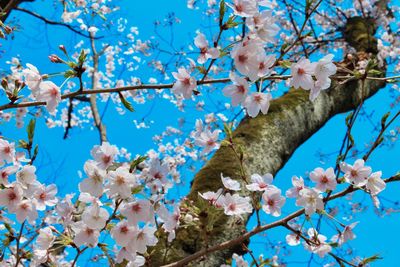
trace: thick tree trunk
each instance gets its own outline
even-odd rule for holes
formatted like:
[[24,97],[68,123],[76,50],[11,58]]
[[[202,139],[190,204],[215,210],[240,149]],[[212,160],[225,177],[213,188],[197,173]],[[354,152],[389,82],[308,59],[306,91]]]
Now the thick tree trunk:
[[[270,110],[267,115],[260,115],[255,118],[244,118],[233,133],[233,142],[243,147],[245,164],[247,174],[257,173],[261,174],[270,173],[274,174],[281,169],[298,147],[322,127],[334,115],[355,109],[363,99],[369,98],[385,85],[383,81],[365,80],[364,87],[361,80],[354,80],[343,85],[333,83],[331,88],[321,93],[314,102],[309,102],[309,92],[302,90],[291,90],[283,96],[271,102]],[[195,176],[188,198],[198,205],[198,192],[215,191],[223,186],[220,179],[221,174],[241,181],[239,162],[231,147],[222,146],[211,159]],[[177,232],[177,237],[167,249],[161,244],[157,246],[149,261],[150,266],[157,266],[178,260],[197,251],[205,246],[205,242],[199,238],[204,235],[204,230],[194,227],[190,227]],[[370,26],[370,22],[358,17],[349,19],[343,33],[344,37],[360,52],[367,52],[376,53],[376,41],[373,35],[375,29]],[[212,231],[207,234],[207,245],[214,245],[237,237],[246,231],[246,224],[249,216],[245,216],[243,221],[220,214]],[[226,259],[231,257],[232,253],[241,251],[241,247],[237,247],[216,252],[197,262],[192,262],[192,266],[219,266],[224,263]],[[207,214],[202,212],[203,220],[207,220]],[[249,194],[243,190],[242,195]]]

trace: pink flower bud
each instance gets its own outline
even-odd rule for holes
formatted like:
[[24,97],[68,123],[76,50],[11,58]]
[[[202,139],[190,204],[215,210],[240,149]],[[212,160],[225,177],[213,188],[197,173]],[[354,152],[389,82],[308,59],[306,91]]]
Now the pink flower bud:
[[53,63],[62,63],[63,61],[61,58],[54,54],[53,54],[49,56],[50,61]]

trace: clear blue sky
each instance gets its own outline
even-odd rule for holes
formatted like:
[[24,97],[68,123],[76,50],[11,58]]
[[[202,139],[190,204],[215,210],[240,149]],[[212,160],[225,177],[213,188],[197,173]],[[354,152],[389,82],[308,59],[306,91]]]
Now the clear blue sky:
[[[90,150],[98,141],[98,133],[87,128],[73,130],[70,138],[62,140],[64,129],[58,128],[48,129],[41,118],[36,125],[38,125],[36,142],[40,145],[40,152],[37,164],[39,168],[39,178],[42,182],[53,181],[60,187],[61,194],[75,191],[79,179],[77,171],[82,170],[83,164],[90,156]],[[121,117],[110,107],[104,118],[110,141],[119,147],[125,147],[134,154],[141,154],[152,148],[156,148],[152,140],[152,136],[161,133],[167,125],[178,126],[178,118],[183,116],[188,118],[187,130],[192,128],[194,123],[193,116],[180,112],[165,100],[157,99],[147,104],[135,106],[136,112]],[[72,47],[80,37],[74,37],[62,28],[54,26],[45,27],[41,22],[24,14],[15,12],[21,21],[22,31],[16,34],[12,42],[2,42],[2,49],[6,51],[2,56],[0,67],[7,68],[5,61],[18,54],[24,63],[33,63],[44,73],[57,72],[56,65],[48,63],[47,56],[57,51],[58,44],[64,44],[68,47]],[[139,38],[144,40],[153,35],[153,20],[162,20],[166,14],[173,11],[183,22],[173,30],[176,44],[189,43],[195,35],[196,29],[203,29],[209,22],[200,12],[187,9],[185,0],[173,1],[160,0],[146,1],[135,1],[121,0],[119,4],[125,13],[130,25],[139,27]],[[397,240],[400,236],[399,215],[385,216],[381,218],[374,214],[370,199],[358,194],[354,200],[361,201],[367,208],[366,212],[355,215],[349,222],[362,221],[356,228],[357,239],[348,243],[356,250],[356,254],[362,256],[371,256],[377,252],[385,259],[372,266],[398,266]],[[297,150],[287,164],[277,175],[277,184],[286,190],[290,185],[290,179],[292,175],[306,176],[306,172],[310,171],[319,166],[332,167],[336,158],[331,156],[322,163],[316,153],[333,153],[338,151],[345,132],[344,115],[335,117],[322,129]],[[381,148],[373,154],[369,163],[374,170],[382,170],[385,178],[399,171],[400,146]],[[381,116],[388,111],[393,95],[398,95],[398,91],[394,93],[387,89],[383,90],[366,103],[366,112],[372,115],[372,120],[378,123]],[[273,249],[262,244],[269,241],[285,240],[286,231],[279,229],[258,237],[254,238],[251,247],[256,255],[261,254],[268,256],[274,255]],[[355,127],[354,134],[358,148],[362,149],[375,133],[369,120],[361,119]],[[292,248],[288,266],[303,266],[310,256],[302,247]],[[51,1],[36,1],[39,3],[23,5],[51,18],[54,14]],[[391,184],[383,194],[382,205],[390,205],[390,201],[398,200],[399,184]],[[3,135],[15,139],[25,137],[25,130],[0,124],[0,130]],[[133,120],[141,120],[144,114],[149,114],[145,119],[154,121],[149,129],[136,129]],[[137,76],[146,77],[152,76],[143,66]],[[293,210],[293,200],[288,200],[285,209],[288,213]],[[187,185],[194,173],[187,171],[185,177]],[[318,256],[315,256],[312,266],[320,266]],[[264,216],[265,221],[271,220],[271,217]],[[183,193],[188,187],[182,186]],[[336,59],[340,59],[340,54],[336,54]],[[210,30],[203,30],[208,34]]]

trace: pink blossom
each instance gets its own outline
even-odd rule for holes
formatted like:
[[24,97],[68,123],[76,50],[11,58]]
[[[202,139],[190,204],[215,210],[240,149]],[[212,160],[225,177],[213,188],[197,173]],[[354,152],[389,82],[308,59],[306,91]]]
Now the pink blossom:
[[230,78],[233,84],[231,85],[227,85],[222,91],[224,95],[224,96],[232,98],[231,99],[233,107],[234,106],[236,106],[243,102],[245,99],[249,90],[249,88],[248,81],[245,79],[236,75],[234,72],[230,72]]
[[273,178],[272,174],[268,173],[262,176],[261,176],[258,174],[252,174],[251,177],[251,183],[247,185],[246,186],[247,189],[251,191],[264,191],[271,187],[274,187],[270,184],[273,182]]
[[247,213],[251,213],[253,209],[249,197],[242,197],[238,194],[231,195],[230,193],[227,193],[224,198],[222,203],[224,210],[225,214],[230,216],[235,215],[241,217],[241,215]]
[[312,75],[314,74],[315,68],[315,63],[311,63],[308,59],[304,58],[299,61],[300,62],[294,63],[292,64],[291,69],[291,73],[292,77],[290,81],[290,86],[291,86],[297,89],[297,88],[301,88],[305,90],[309,90],[313,88],[314,84],[314,79],[313,81]]
[[329,190],[333,191],[336,187],[337,183],[336,178],[336,176],[333,168],[329,168],[325,170],[321,168],[316,168],[315,170],[310,173],[310,178],[313,182],[317,183],[316,188],[322,192]]
[[126,247],[133,239],[137,231],[136,227],[131,225],[125,220],[121,220],[123,221],[118,222],[115,227],[111,230],[111,235],[117,244],[123,247]]
[[23,223],[26,219],[30,224],[34,224],[35,221],[38,216],[38,214],[34,205],[32,201],[28,199],[25,199],[16,204],[15,208],[15,212],[17,220],[19,223]]
[[131,225],[135,225],[139,222],[151,223],[154,222],[154,210],[153,206],[150,201],[146,200],[136,200],[138,201],[128,203],[124,205],[121,209],[121,214],[126,217],[128,221]]
[[233,9],[235,15],[243,17],[251,17],[257,14],[258,10],[257,3],[255,0],[233,0],[233,3],[226,3],[229,7]]
[[40,84],[40,90],[38,95],[37,96],[37,100],[46,102],[46,106],[47,110],[51,113],[55,112],[56,108],[61,100],[61,95],[60,88],[52,82],[50,81],[45,81],[41,83]]
[[326,241],[327,240],[326,236],[317,233],[315,229],[311,228],[308,231],[308,235],[311,240],[312,240],[312,244],[310,241],[310,243],[304,242],[304,247],[311,252],[318,254],[322,259],[327,253],[331,252],[332,248]]
[[221,174],[221,179],[224,186],[226,188],[233,191],[238,191],[242,188],[240,188],[240,183],[238,181],[234,180],[229,177],[224,177],[222,173]]
[[267,214],[271,214],[273,216],[277,217],[281,215],[281,209],[284,204],[286,200],[285,199],[281,194],[281,190],[277,188],[270,188],[263,192],[262,198],[264,203],[262,206],[263,209]]
[[18,204],[22,201],[23,194],[23,190],[19,184],[13,184],[12,186],[7,188],[3,189],[0,190],[0,206],[5,206],[7,207],[9,211],[13,212]]
[[243,105],[246,109],[247,112],[250,117],[256,117],[260,111],[264,114],[267,114],[270,105],[270,101],[272,98],[271,94],[267,93],[255,92],[248,96],[247,96],[243,104]]
[[296,205],[304,207],[306,215],[311,215],[317,211],[319,210],[323,210],[324,208],[324,204],[322,198],[322,197],[319,192],[314,189],[308,188],[304,188],[299,192],[299,196],[296,201]]
[[182,67],[178,69],[178,72],[172,72],[173,77],[177,80],[176,81],[172,87],[172,91],[176,94],[182,94],[185,99],[190,99],[192,95],[192,93],[197,87],[197,83],[195,79],[196,78],[191,77],[189,73],[185,68]]
[[200,49],[200,55],[196,61],[200,64],[204,64],[209,58],[214,59],[218,58],[220,53],[218,49],[216,48],[210,48],[207,40],[203,34],[199,32],[196,37],[194,41],[196,47]]
[[386,184],[381,177],[382,173],[383,172],[379,171],[371,174],[368,178],[367,182],[366,187],[372,195],[376,195],[378,194],[386,188]]
[[13,162],[15,155],[15,147],[14,143],[9,143],[8,141],[1,138],[0,139],[0,165],[1,167],[4,163],[4,161],[9,163],[12,162]]
[[36,97],[39,93],[40,89],[40,85],[43,79],[39,72],[37,68],[31,64],[27,63],[26,66],[29,67],[23,70],[23,74],[25,79],[25,82],[27,85],[31,90],[33,96]]
[[218,149],[220,146],[218,142],[220,132],[222,131],[218,130],[215,130],[212,132],[207,129],[201,133],[197,138],[196,136],[195,144],[199,146],[204,148],[201,154],[205,154],[210,152],[215,149]]
[[46,206],[52,207],[56,205],[58,201],[56,197],[57,192],[57,188],[55,184],[51,184],[47,186],[46,186],[42,184],[38,183],[33,186],[33,201],[36,207],[36,209],[42,211],[46,209]]
[[304,181],[302,177],[293,176],[292,179],[292,183],[293,187],[286,191],[286,196],[289,198],[298,198],[299,196],[300,191],[305,188]]
[[110,171],[109,174],[109,182],[106,187],[110,190],[107,192],[110,196],[117,195],[121,196],[123,198],[128,198],[132,195],[131,190],[135,185],[137,185],[136,177],[131,173],[129,171],[126,167],[119,167],[114,171]]
[[372,171],[370,167],[366,166],[364,166],[364,160],[360,159],[359,159],[355,161],[354,165],[350,165],[344,162],[342,162],[340,166],[341,170],[345,173],[344,176],[347,182],[353,184],[357,186],[364,186],[367,182],[367,180]]
[[113,145],[111,145],[107,142],[103,142],[101,146],[97,145],[95,145],[91,151],[91,154],[95,160],[99,168],[104,169],[108,168],[114,161],[119,152],[117,147]]
[[72,224],[71,227],[75,234],[75,236],[73,240],[74,244],[79,247],[85,245],[90,247],[94,247],[97,246],[98,242],[98,237],[99,239],[100,234],[99,230],[93,229],[87,226],[84,222],[80,221],[79,221]]
[[87,161],[84,166],[84,170],[88,177],[84,179],[80,184],[79,182],[79,188],[80,192],[85,192],[91,194],[92,196],[99,197],[103,194],[104,188],[103,181],[104,183],[104,177],[106,176],[106,172],[103,170],[97,167],[96,163],[92,161]]

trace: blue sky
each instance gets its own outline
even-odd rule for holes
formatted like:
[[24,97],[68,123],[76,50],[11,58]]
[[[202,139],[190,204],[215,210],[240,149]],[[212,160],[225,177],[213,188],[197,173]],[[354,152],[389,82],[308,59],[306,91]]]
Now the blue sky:
[[[79,179],[77,171],[82,170],[83,164],[90,156],[90,150],[98,141],[98,133],[87,128],[73,130],[70,138],[63,140],[64,129],[60,128],[47,129],[42,118],[37,123],[36,141],[41,148],[37,163],[41,181],[54,181],[60,188],[61,194],[75,191]],[[134,154],[141,154],[152,148],[156,148],[152,139],[153,135],[161,133],[168,125],[178,127],[178,117],[185,116],[168,102],[158,98],[151,103],[135,106],[136,112],[121,117],[112,108],[108,109],[104,118],[110,141],[119,147],[125,147]],[[73,36],[64,29],[56,26],[45,26],[37,20],[24,14],[15,12],[20,19],[22,29],[11,43],[2,41],[2,49],[6,51],[2,56],[0,67],[7,68],[5,61],[14,56],[19,56],[24,63],[32,63],[45,73],[51,73],[59,70],[58,66],[49,63],[47,56],[58,51],[59,43],[71,47],[76,44],[80,37]],[[208,19],[198,11],[186,9],[186,1],[181,0],[169,1],[164,0],[142,1],[121,0],[119,3],[130,25],[139,27],[140,39],[147,39],[154,34],[153,27],[154,20],[162,20],[168,13],[173,11],[182,23],[174,28],[174,38],[177,45],[188,43],[195,35],[195,31],[202,28],[209,23]],[[379,218],[374,212],[369,198],[364,198],[361,193],[354,198],[367,206],[367,211],[356,215],[349,222],[357,221],[361,222],[356,228],[357,239],[349,243],[360,256],[371,256],[377,252],[385,259],[372,266],[396,266],[398,261],[396,245],[400,234],[398,214]],[[307,172],[319,166],[327,168],[334,165],[335,155],[321,162],[317,152],[333,153],[338,151],[345,132],[344,115],[338,115],[331,120],[317,133],[298,149],[286,165],[276,176],[277,185],[286,190],[290,185],[290,179],[292,175],[306,176]],[[383,170],[383,176],[387,177],[398,172],[400,148],[397,144],[393,146],[381,148],[372,155],[369,164],[375,170]],[[393,95],[398,96],[398,92],[393,92],[387,87],[365,103],[365,111],[372,115],[372,121],[379,122],[381,116],[388,111]],[[370,122],[364,116],[356,125],[353,134],[360,149],[376,134]],[[267,237],[261,236],[254,238],[251,248],[255,254],[273,255],[270,249],[259,243],[268,240],[283,240],[287,232],[281,229],[267,233]],[[24,4],[25,7],[55,19],[52,4],[47,1],[38,1],[34,4]],[[25,129],[17,129],[13,126],[0,124],[0,133],[15,140],[25,137]],[[294,262],[307,262],[310,256],[300,247],[292,249],[293,257],[288,261],[294,261],[288,266],[305,266]],[[382,195],[386,200],[382,200],[383,205],[389,205],[388,200],[397,200],[400,184],[391,184]],[[145,119],[154,121],[149,129],[136,129],[133,120],[141,120],[145,114],[149,114]],[[288,200],[286,208],[289,213],[294,207],[292,200]],[[194,173],[186,172],[186,185]],[[316,256],[312,266],[319,266],[318,256]],[[150,76],[151,74],[142,67],[143,76]],[[194,120],[188,121],[188,128],[193,127]],[[265,221],[271,220],[271,217],[264,217]],[[336,59],[340,59],[340,54],[336,54]],[[254,224],[250,221],[249,228]],[[355,159],[350,159],[350,164]]]

